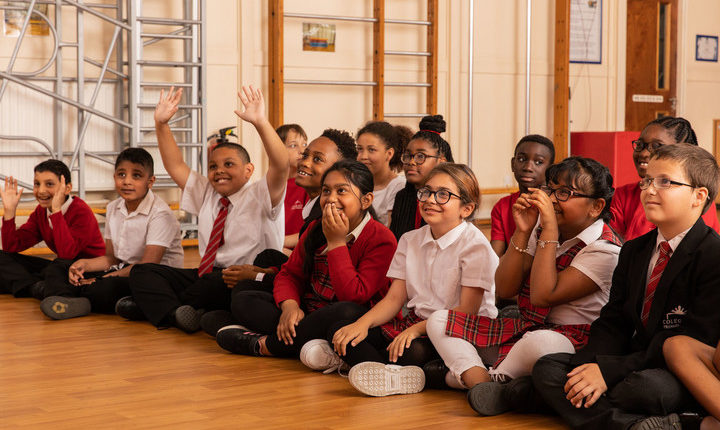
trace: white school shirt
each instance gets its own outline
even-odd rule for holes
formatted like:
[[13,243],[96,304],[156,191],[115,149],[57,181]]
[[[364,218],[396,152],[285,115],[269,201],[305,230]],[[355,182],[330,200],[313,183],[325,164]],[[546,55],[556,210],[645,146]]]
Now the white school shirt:
[[426,319],[435,311],[456,308],[460,303],[461,286],[481,288],[485,290],[478,314],[492,318],[496,317],[494,276],[499,260],[486,237],[480,230],[466,222],[462,222],[437,240],[432,237],[430,226],[426,225],[418,229],[407,232],[401,238],[387,274],[389,278],[405,280],[408,299],[407,307],[414,310],[419,317]]
[[303,220],[306,220],[309,216],[311,212],[313,207],[319,198],[320,197],[319,195],[314,198],[308,201],[304,206],[301,213],[302,215]]
[[121,266],[140,263],[147,245],[161,246],[167,248],[159,264],[180,268],[184,267],[184,256],[181,242],[180,225],[165,201],[154,195],[153,191],[149,190],[134,212],[128,213],[124,198],[119,198],[107,204],[104,239],[112,241],[114,256],[122,262]]
[[[548,323],[563,325],[570,324],[589,324],[599,317],[601,308],[607,303],[612,282],[612,276],[618,260],[620,247],[600,238],[603,230],[603,221],[598,219],[575,237],[565,241],[559,246],[553,245],[556,249],[556,258],[581,241],[587,245],[577,253],[570,265],[590,278],[600,289],[589,295],[564,304],[553,306],[547,318]],[[531,235],[528,244],[528,253],[534,256],[536,251],[537,243],[536,226]]]
[[[284,192],[276,206],[272,208],[266,176],[259,180],[243,186],[239,191],[227,197],[230,201],[228,212],[224,227],[224,244],[218,248],[214,266],[224,268],[234,265],[251,264],[258,253],[266,249],[282,250],[284,239]],[[182,196],[181,205],[182,209],[198,216],[199,254],[204,255],[215,219],[222,205],[219,200],[223,197],[214,190],[208,179],[194,171],[191,171]]]
[[374,196],[372,205],[377,215],[376,220],[387,226],[389,225],[389,221],[388,212],[393,209],[396,194],[406,186],[406,178],[399,175],[389,182],[385,188],[377,191],[373,191],[373,196]]

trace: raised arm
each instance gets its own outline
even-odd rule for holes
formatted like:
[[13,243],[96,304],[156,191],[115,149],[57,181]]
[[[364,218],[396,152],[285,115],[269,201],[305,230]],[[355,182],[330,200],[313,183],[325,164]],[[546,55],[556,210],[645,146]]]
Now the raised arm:
[[287,150],[283,143],[266,117],[264,99],[261,90],[251,86],[242,88],[238,95],[244,107],[243,111],[235,110],[237,116],[253,125],[256,129],[261,139],[269,161],[267,175],[266,175],[271,201],[273,207],[281,203],[287,183],[289,170],[289,158]]
[[177,111],[182,95],[182,88],[175,91],[173,86],[167,95],[161,89],[160,99],[156,107],[154,115],[156,134],[163,164],[168,173],[176,184],[183,190],[190,173],[190,168],[185,162],[181,151],[176,142],[168,123],[169,121]]

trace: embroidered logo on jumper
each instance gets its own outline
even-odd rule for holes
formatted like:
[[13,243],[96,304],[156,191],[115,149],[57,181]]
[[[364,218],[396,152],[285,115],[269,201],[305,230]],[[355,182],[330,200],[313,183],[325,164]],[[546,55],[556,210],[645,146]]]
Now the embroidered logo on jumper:
[[291,206],[291,210],[299,210],[303,209],[304,205],[302,201],[298,200],[296,200],[296,202]]
[[676,328],[680,326],[682,322],[683,316],[687,314],[687,312],[682,306],[678,305],[668,313],[663,321],[663,329],[671,329]]

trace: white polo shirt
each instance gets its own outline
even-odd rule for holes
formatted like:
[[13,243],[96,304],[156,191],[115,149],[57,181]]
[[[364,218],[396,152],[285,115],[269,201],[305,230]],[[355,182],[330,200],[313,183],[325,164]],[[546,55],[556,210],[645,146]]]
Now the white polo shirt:
[[[572,324],[589,324],[599,317],[601,308],[607,303],[612,282],[612,276],[618,260],[620,247],[600,238],[603,230],[603,221],[599,219],[573,238],[565,241],[560,246],[556,246],[556,258],[581,241],[587,245],[577,253],[570,265],[590,278],[600,289],[589,295],[564,304],[553,306],[547,318],[548,322],[561,325]],[[528,253],[534,256],[537,245],[536,229],[532,231],[528,244]]]
[[432,237],[430,226],[426,225],[418,229],[407,232],[401,238],[387,274],[389,278],[405,280],[408,297],[407,307],[414,310],[419,317],[426,319],[435,311],[453,309],[460,304],[461,287],[483,288],[483,299],[478,314],[492,318],[496,317],[494,276],[499,260],[486,237],[480,230],[466,222],[462,222],[437,240]]
[[147,245],[155,245],[167,248],[159,264],[182,268],[184,262],[183,249],[181,244],[180,229],[179,223],[166,203],[150,190],[134,212],[128,213],[124,198],[119,198],[109,203],[106,209],[106,218],[104,239],[112,241],[114,256],[123,262],[123,265],[135,264],[141,261]]
[[[272,207],[266,177],[263,176],[259,181],[244,185],[240,190],[228,197],[230,203],[224,227],[224,244],[218,248],[214,266],[224,268],[232,265],[251,264],[258,253],[266,249],[282,250],[284,239],[284,193],[277,206]],[[181,202],[182,209],[198,216],[199,253],[204,255],[215,219],[220,209],[222,196],[214,190],[208,179],[194,171],[191,171],[185,186]]]
[[389,225],[388,212],[393,209],[396,194],[406,186],[406,177],[399,175],[388,183],[388,184],[384,189],[372,192],[374,197],[372,206],[376,212],[378,221],[387,226]]

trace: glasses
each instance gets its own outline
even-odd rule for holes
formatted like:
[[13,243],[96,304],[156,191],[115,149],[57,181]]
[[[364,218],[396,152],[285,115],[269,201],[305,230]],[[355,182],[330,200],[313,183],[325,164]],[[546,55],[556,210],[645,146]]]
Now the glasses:
[[424,202],[428,200],[430,196],[434,196],[434,199],[437,204],[442,205],[446,204],[450,199],[451,197],[455,197],[462,201],[462,198],[456,194],[444,189],[440,189],[436,191],[433,191],[428,188],[424,187],[417,191],[417,198],[420,202]]
[[645,177],[639,181],[639,186],[641,190],[648,189],[651,184],[657,189],[665,189],[669,188],[673,185],[682,186],[687,186],[693,188],[697,188],[692,185],[671,180],[667,178],[655,178]]
[[561,188],[553,189],[547,186],[543,186],[539,188],[550,196],[555,195],[557,201],[561,202],[565,202],[572,197],[577,197],[594,198],[593,196],[580,193],[568,188]]
[[646,147],[649,152],[653,153],[660,148],[664,144],[657,142],[652,142],[648,143],[640,139],[632,141],[633,150],[636,152],[642,152]]
[[421,165],[425,162],[427,158],[440,158],[440,156],[434,156],[425,154],[421,152],[413,154],[405,152],[401,157],[401,161],[406,164],[408,164],[414,160],[417,165]]

